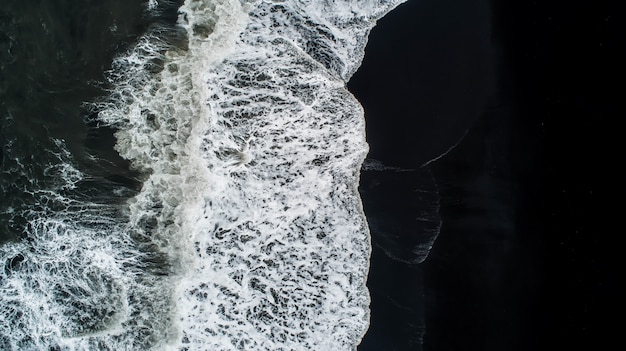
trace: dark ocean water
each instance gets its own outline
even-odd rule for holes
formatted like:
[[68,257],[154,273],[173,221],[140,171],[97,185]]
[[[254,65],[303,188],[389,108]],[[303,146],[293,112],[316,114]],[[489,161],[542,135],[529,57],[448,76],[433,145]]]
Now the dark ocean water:
[[1,84],[0,114],[2,125],[2,175],[0,182],[3,198],[0,202],[2,221],[1,241],[20,238],[25,220],[18,214],[41,201],[35,193],[53,187],[60,181],[51,170],[70,161],[80,171],[89,174],[89,179],[79,184],[79,193],[95,199],[101,197],[106,201],[118,201],[110,198],[114,189],[120,189],[121,201],[134,193],[140,185],[124,160],[113,150],[114,140],[111,129],[88,122],[90,113],[84,104],[106,95],[105,73],[110,67],[113,57],[128,48],[151,24],[161,21],[173,23],[176,19],[174,5],[159,17],[149,19],[144,15],[145,5],[142,1],[68,1],[27,3],[20,1],[5,0],[0,6],[0,41],[2,49],[0,54]]

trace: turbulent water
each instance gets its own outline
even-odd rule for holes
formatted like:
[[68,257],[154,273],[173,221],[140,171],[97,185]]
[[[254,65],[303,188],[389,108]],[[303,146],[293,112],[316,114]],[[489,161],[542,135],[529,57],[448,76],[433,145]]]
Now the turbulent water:
[[[4,350],[355,350],[369,324],[369,295],[365,285],[371,243],[357,188],[360,167],[367,152],[362,108],[344,86],[363,58],[367,35],[378,19],[403,0],[331,0],[321,1],[187,0],[178,10],[178,22],[156,21],[126,51],[117,53],[106,76],[107,95],[83,101],[85,127],[98,135],[115,130],[115,148],[135,173],[94,151],[79,155],[73,148],[72,134],[45,130],[35,137],[15,132],[20,128],[35,128],[16,119],[19,111],[2,104],[2,243],[0,253],[0,348]],[[3,27],[2,70],[14,64],[16,42],[6,21]],[[158,17],[171,3],[152,0],[144,4],[146,17]],[[2,94],[9,96],[11,84],[2,82]],[[120,179],[110,174],[111,167],[125,173]]]

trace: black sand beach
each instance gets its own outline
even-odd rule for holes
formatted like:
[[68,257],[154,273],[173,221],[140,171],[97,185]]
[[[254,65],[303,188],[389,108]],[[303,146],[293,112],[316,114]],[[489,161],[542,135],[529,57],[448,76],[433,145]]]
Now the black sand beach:
[[[416,168],[461,141],[449,153],[429,164],[440,198],[441,231],[427,259],[421,264],[405,264],[376,248],[388,232],[372,227],[374,244],[369,283],[372,294],[372,325],[359,350],[533,350],[580,348],[596,349],[617,338],[616,327],[606,319],[617,299],[616,270],[619,254],[610,233],[616,233],[618,212],[607,201],[624,193],[614,165],[619,147],[616,123],[623,109],[609,83],[620,79],[615,69],[625,53],[616,34],[624,27],[617,22],[614,8],[603,2],[590,7],[568,2],[528,3],[429,1],[409,1],[381,20],[372,33],[365,62],[349,86],[365,106],[371,157],[389,166]],[[394,182],[384,199],[369,199],[366,171],[361,187],[366,211],[376,213],[378,222],[385,221],[376,203],[406,204],[401,195],[420,189],[419,181]],[[407,221],[401,235],[426,237],[409,226],[416,214],[389,205],[388,222]]]

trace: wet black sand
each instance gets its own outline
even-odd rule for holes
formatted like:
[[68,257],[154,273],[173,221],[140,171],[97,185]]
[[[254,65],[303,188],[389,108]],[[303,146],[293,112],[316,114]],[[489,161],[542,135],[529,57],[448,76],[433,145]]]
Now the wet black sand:
[[[617,67],[625,60],[625,49],[619,33],[625,33],[619,13],[606,1],[589,6],[578,2],[445,1],[409,1],[381,20],[371,35],[366,60],[349,86],[365,107],[371,156],[390,166],[414,168],[439,154],[469,130],[457,147],[430,165],[441,199],[442,229],[429,256],[423,264],[407,264],[393,259],[376,247],[385,230],[373,230],[374,247],[369,284],[372,295],[372,325],[359,350],[515,350],[600,349],[619,338],[618,326],[609,320],[617,311],[620,249],[616,241],[620,234],[619,208],[609,202],[623,197],[622,175],[618,170],[621,131],[616,124],[624,113],[618,92],[609,86],[624,80]],[[385,220],[371,204],[382,203],[367,196],[367,175],[361,185],[366,212],[377,212],[377,222]],[[398,221],[398,210],[392,207],[387,220]],[[406,184],[406,192],[413,192],[421,183]],[[392,203],[395,195],[388,192],[385,201]],[[410,209],[403,219],[410,221]]]

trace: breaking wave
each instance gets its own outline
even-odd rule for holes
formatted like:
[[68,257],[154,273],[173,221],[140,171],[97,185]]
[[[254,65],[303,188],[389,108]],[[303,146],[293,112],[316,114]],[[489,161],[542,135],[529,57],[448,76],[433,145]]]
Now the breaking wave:
[[[237,0],[188,0],[182,5],[177,27],[153,27],[131,50],[115,59],[109,78],[111,96],[91,106],[98,112],[97,122],[116,128],[117,150],[144,177],[142,189],[127,203],[87,201],[72,190],[87,177],[73,167],[70,155],[56,171],[65,183],[40,195],[46,208],[29,217],[25,239],[0,246],[4,269],[0,274],[0,348],[9,350],[158,349],[201,350],[354,350],[359,343],[369,324],[369,295],[365,285],[369,265],[370,239],[358,192],[359,170],[367,152],[362,108],[344,85],[361,63],[368,34],[379,18],[403,1],[399,0],[253,1]],[[156,12],[160,3],[151,0],[147,5]]]

